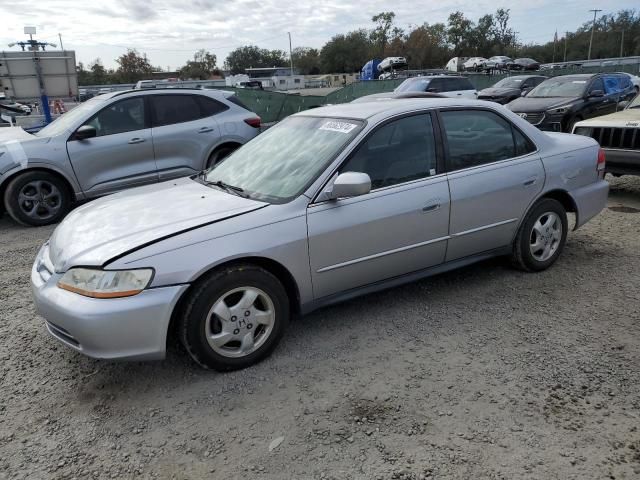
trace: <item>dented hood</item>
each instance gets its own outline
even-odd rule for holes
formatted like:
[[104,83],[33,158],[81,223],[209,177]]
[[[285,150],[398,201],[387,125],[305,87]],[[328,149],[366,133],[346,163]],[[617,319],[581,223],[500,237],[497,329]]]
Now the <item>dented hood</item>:
[[72,211],[54,231],[49,244],[49,257],[56,271],[63,272],[73,266],[100,266],[121,255],[141,247],[185,231],[246,213],[263,207],[269,204],[227,193],[189,178],[182,179],[132,189],[93,201]]

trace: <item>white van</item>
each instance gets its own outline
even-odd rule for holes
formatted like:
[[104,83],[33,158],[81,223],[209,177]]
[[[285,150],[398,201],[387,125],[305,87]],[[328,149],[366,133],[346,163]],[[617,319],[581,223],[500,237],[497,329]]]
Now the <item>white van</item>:
[[459,72],[464,70],[464,64],[470,57],[454,57],[448,61],[445,67],[445,70],[455,72]]

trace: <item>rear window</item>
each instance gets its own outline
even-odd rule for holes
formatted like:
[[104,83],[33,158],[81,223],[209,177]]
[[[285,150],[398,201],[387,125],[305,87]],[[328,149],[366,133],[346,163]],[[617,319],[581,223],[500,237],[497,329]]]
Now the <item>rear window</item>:
[[248,111],[252,111],[241,101],[240,101],[236,95],[231,95],[233,96],[226,97],[226,100]]

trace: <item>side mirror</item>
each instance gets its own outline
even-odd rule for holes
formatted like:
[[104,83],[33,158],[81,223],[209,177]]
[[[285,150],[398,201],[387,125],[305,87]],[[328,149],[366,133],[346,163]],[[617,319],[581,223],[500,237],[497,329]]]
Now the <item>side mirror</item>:
[[338,175],[332,186],[328,196],[330,200],[335,200],[339,198],[352,197],[363,195],[370,192],[371,188],[371,180],[368,174],[360,172],[345,172]]
[[591,98],[596,98],[603,97],[604,95],[604,91],[600,90],[594,90],[590,92],[589,91],[588,97]]
[[97,132],[94,126],[88,125],[83,125],[78,128],[74,135],[74,140],[83,140],[91,138],[96,137]]

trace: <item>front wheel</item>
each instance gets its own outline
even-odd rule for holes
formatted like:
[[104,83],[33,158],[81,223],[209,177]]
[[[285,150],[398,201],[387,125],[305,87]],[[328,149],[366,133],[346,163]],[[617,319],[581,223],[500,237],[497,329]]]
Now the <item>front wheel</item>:
[[283,334],[290,317],[288,298],[285,289],[276,277],[262,268],[254,265],[236,265],[215,271],[198,284],[188,298],[180,322],[179,332],[183,344],[193,359],[202,367],[223,371],[245,368],[263,359],[273,351]]
[[57,176],[45,171],[28,171],[17,176],[9,183],[4,196],[4,203],[7,211],[14,220],[24,225],[31,226],[41,226],[55,223],[61,220],[71,207],[71,196],[66,183]]
[[515,266],[526,271],[542,271],[551,266],[557,259],[561,253],[566,242],[568,224],[566,212],[561,203],[556,200],[547,198],[540,201],[531,209],[521,226],[515,239],[512,260]]

